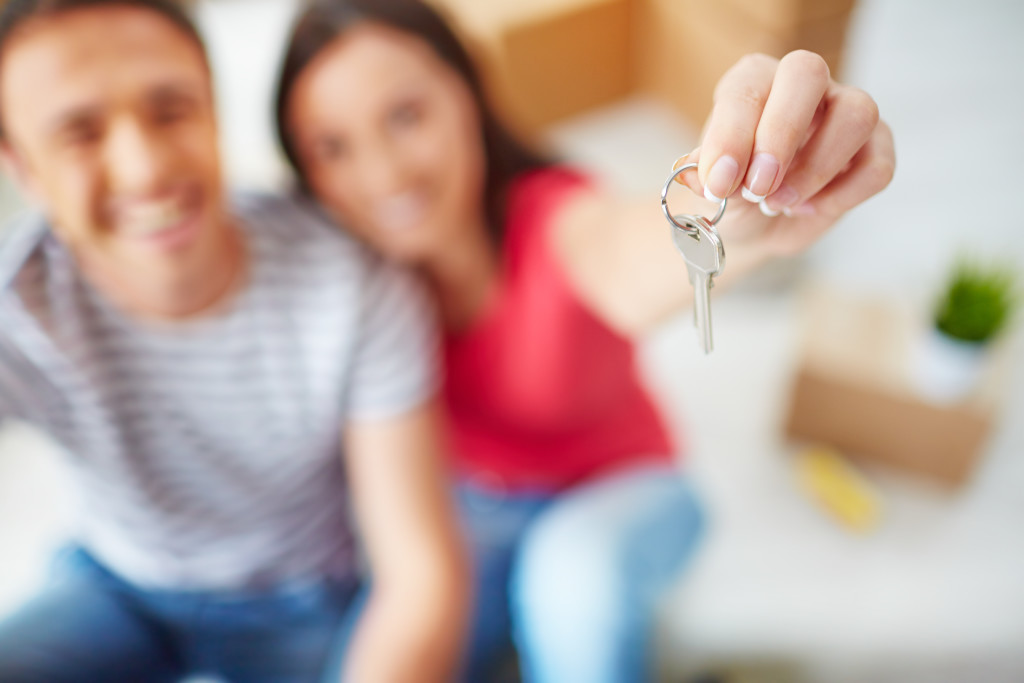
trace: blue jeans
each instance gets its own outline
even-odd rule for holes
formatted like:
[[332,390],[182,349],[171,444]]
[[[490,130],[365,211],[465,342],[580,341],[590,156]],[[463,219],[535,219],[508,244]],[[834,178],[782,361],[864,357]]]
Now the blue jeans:
[[356,583],[325,580],[287,583],[264,592],[182,592],[142,590],[115,576],[80,549],[72,549],[58,559],[53,583],[18,612],[0,624],[0,681],[7,683],[39,683],[172,682],[199,673],[237,683],[315,683],[340,680],[341,659],[355,618]]
[[617,471],[554,496],[543,493],[507,493],[469,482],[460,484],[459,503],[474,557],[476,572],[476,603],[470,649],[464,671],[465,680],[476,683],[493,680],[503,658],[514,641],[524,679],[532,683],[638,683],[651,680],[652,630],[657,599],[682,571],[702,535],[705,520],[695,494],[675,467],[652,465]]

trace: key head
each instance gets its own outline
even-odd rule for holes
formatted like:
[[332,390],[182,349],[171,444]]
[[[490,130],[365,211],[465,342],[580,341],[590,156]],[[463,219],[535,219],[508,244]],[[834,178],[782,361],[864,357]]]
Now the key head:
[[725,267],[725,253],[723,244],[716,229],[702,216],[680,215],[673,218],[686,229],[682,228],[677,225],[672,225],[672,239],[677,249],[681,252],[689,267],[697,269],[711,277],[719,275]]

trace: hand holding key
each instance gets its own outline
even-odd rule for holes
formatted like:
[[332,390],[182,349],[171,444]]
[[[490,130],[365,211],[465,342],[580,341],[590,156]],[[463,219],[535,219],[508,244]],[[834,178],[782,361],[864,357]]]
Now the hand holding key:
[[891,181],[895,160],[892,136],[887,125],[880,121],[876,102],[860,89],[834,82],[822,57],[800,49],[780,59],[758,54],[745,56],[721,78],[715,92],[715,104],[707,123],[700,147],[676,163],[697,163],[697,171],[679,175],[679,181],[713,202],[740,194],[747,202],[738,202],[719,229],[728,241],[757,238],[757,246],[770,256],[798,253],[813,242],[844,213],[884,188]]
[[[818,238],[844,213],[884,188],[892,176],[894,162],[893,141],[887,125],[880,121],[874,101],[862,91],[831,81],[824,60],[806,51],[789,54],[782,61],[759,54],[744,58],[721,79],[701,147],[678,161],[676,167],[696,163],[673,178],[695,192],[694,203],[681,191],[670,197],[675,211],[657,211],[650,199],[626,200],[599,189],[576,192],[567,209],[556,214],[553,230],[559,263],[590,310],[615,330],[630,336],[646,335],[694,300],[676,247],[688,258],[688,279],[702,289],[700,271],[706,274],[707,287],[722,288],[778,256],[800,252]],[[712,244],[717,235],[728,253],[728,270],[700,262],[692,250]],[[725,217],[713,216],[701,196],[729,202]],[[686,215],[703,212],[710,227],[702,231],[685,222]],[[710,316],[702,312],[696,320],[710,349]],[[681,228],[672,227],[673,246],[669,246],[665,220],[678,217]],[[695,309],[703,305],[703,292],[699,290]]]
[[[745,261],[800,252],[818,238],[839,216],[885,187],[892,178],[895,161],[892,136],[871,97],[859,89],[834,83],[822,57],[806,51],[796,51],[779,60],[763,55],[748,55],[721,78],[715,92],[715,105],[707,123],[702,146],[678,160],[662,192],[662,210],[672,226],[672,240],[683,255],[694,292],[695,321],[705,354],[712,349],[709,291],[724,265],[724,248],[716,226],[723,215],[727,200],[739,192],[744,200],[722,224],[723,233],[745,250]],[[684,184],[710,201],[721,202],[715,218],[671,213],[667,205],[667,193],[674,180]]]

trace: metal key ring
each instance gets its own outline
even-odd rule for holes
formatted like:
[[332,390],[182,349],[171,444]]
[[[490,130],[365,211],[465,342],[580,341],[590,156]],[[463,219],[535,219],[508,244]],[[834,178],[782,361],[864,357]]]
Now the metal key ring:
[[[674,171],[667,181],[661,193],[661,204],[662,210],[665,216],[670,223],[689,233],[692,232],[692,229],[680,224],[671,213],[668,206],[667,195],[675,180],[684,172],[698,167],[698,163],[690,163],[682,166]],[[712,219],[707,220],[710,225],[715,226],[721,219],[726,209],[727,199],[723,199],[718,210]]]

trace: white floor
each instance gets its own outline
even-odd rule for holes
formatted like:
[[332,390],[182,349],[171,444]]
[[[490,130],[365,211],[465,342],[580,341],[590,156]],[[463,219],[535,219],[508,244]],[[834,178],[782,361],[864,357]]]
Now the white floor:
[[[896,134],[900,167],[890,190],[852,214],[802,260],[715,300],[716,352],[709,358],[699,356],[688,318],[671,324],[644,348],[647,371],[675,424],[691,444],[690,465],[711,510],[712,531],[692,571],[668,600],[660,635],[666,668],[675,674],[714,665],[744,672],[748,681],[1024,681],[1024,362],[1015,367],[1007,406],[976,477],[955,495],[885,472],[868,473],[884,495],[884,524],[871,536],[851,536],[822,515],[798,492],[779,430],[795,355],[795,290],[810,277],[856,291],[889,293],[896,301],[924,307],[958,250],[1007,259],[1024,275],[1024,222],[1019,202],[1024,152],[1024,44],[1024,3],[994,1],[871,0],[862,3],[853,27],[846,79],[872,92]],[[47,551],[59,541],[68,506],[54,451],[21,426],[0,431],[0,614],[11,607],[40,581]],[[247,70],[270,65],[287,0],[247,0],[244,12],[252,30],[236,31],[243,3],[206,5],[203,15],[221,77],[221,102],[229,121],[224,142],[234,176],[246,184],[269,185],[280,179],[269,141],[269,118],[250,117],[270,86],[240,78]],[[657,192],[670,161],[693,145],[696,133],[655,104],[639,98],[570,122],[551,131],[554,146],[628,192]],[[263,31],[267,40],[244,42],[237,36]],[[1024,358],[1024,334],[1016,339],[1016,358]]]

